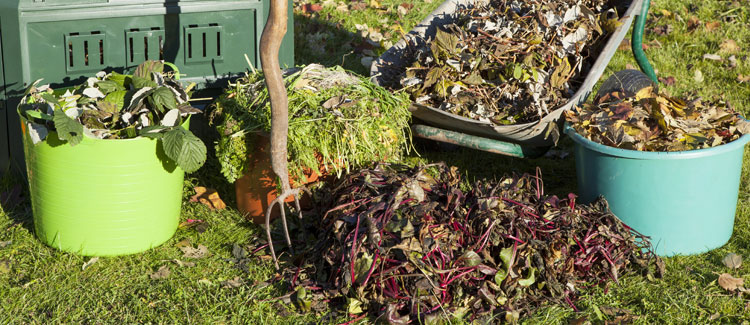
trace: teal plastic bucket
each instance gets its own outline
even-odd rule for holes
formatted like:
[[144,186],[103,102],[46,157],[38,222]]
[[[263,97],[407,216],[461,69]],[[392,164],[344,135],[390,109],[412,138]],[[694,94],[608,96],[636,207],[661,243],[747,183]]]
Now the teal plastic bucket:
[[656,254],[662,256],[685,255],[702,253],[724,245],[731,237],[736,209],[745,143],[750,142],[750,135],[745,135],[730,143],[713,148],[678,152],[645,152],[615,148],[593,142],[576,133],[574,129],[566,124],[564,132],[575,141],[576,170],[580,200],[585,204],[602,195],[606,198],[613,213],[635,230],[651,238]]

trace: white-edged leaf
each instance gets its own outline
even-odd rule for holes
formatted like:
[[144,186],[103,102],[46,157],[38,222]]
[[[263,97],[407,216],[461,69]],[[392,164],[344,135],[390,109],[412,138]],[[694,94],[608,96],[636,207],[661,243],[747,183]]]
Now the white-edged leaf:
[[105,96],[98,88],[92,87],[90,87],[83,90],[83,95],[84,95],[91,98],[104,98]]
[[45,139],[48,133],[48,129],[43,125],[35,123],[27,122],[27,126],[29,134],[33,144],[37,144]]
[[180,109],[171,109],[171,110],[167,112],[164,116],[161,121],[161,125],[166,126],[177,126],[179,122],[180,113]]
[[131,102],[128,104],[127,109],[128,111],[132,110],[139,105],[140,105],[145,98],[145,97],[149,95],[153,88],[149,87],[144,87],[138,90],[133,94]]

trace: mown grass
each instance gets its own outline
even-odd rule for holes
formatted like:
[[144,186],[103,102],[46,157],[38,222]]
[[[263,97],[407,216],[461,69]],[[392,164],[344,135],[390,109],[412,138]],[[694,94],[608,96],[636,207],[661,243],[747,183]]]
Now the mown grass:
[[[264,237],[260,228],[247,222],[233,209],[217,212],[187,200],[195,184],[216,187],[231,207],[233,203],[231,186],[222,182],[215,161],[209,160],[207,166],[187,180],[181,220],[200,219],[208,222],[209,228],[203,234],[191,229],[181,229],[166,243],[150,251],[129,256],[103,258],[83,271],[82,266],[90,258],[61,252],[43,245],[34,237],[30,203],[27,198],[14,208],[6,204],[0,212],[0,242],[12,242],[0,250],[0,323],[261,323],[265,324],[332,323],[347,320],[341,313],[303,314],[281,300],[270,299],[287,293],[287,284],[281,283],[265,284],[275,273],[271,262],[260,259],[253,260],[246,271],[238,269],[231,260],[233,243],[244,244]],[[529,323],[562,324],[581,319],[597,323],[617,318],[610,307],[622,308],[621,314],[633,314],[635,323],[652,324],[717,323],[738,324],[750,318],[750,300],[745,296],[728,293],[717,285],[718,274],[726,272],[745,278],[750,277],[750,262],[730,271],[720,261],[730,251],[750,259],[750,176],[750,160],[745,158],[733,236],[726,246],[705,254],[667,258],[667,275],[662,279],[650,280],[634,274],[622,277],[620,283],[587,291],[576,303],[579,313],[566,306],[548,306],[523,321]],[[750,84],[737,82],[737,75],[750,75],[750,8],[743,2],[710,0],[702,2],[655,0],[647,29],[670,24],[673,30],[665,36],[647,31],[644,42],[649,46],[646,53],[661,78],[674,77],[675,83],[661,88],[675,95],[694,93],[708,98],[722,96],[747,115],[750,110]],[[413,0],[379,1],[381,9],[367,8],[346,13],[327,5],[314,14],[303,13],[301,5],[323,1],[296,2],[296,63],[322,62],[327,65],[344,63],[345,67],[363,73],[368,71],[360,62],[364,52],[356,46],[363,43],[355,24],[366,24],[384,33],[391,30],[390,41],[395,41],[399,35],[391,26],[400,25],[407,31],[439,3]],[[576,190],[573,156],[562,159],[543,158],[530,160],[515,159],[462,148],[447,150],[431,142],[415,140],[418,153],[410,154],[409,163],[445,161],[460,168],[468,180],[486,177],[498,177],[511,172],[533,172],[537,166],[542,168],[547,192],[561,194]],[[184,239],[207,246],[212,256],[195,260],[195,267],[180,267],[170,260],[189,261],[174,244]],[[602,79],[614,72],[636,63],[627,49],[616,52]],[[721,52],[720,46],[725,39],[733,39],[739,46],[736,68],[728,68],[729,53]],[[171,273],[166,279],[154,280],[148,276],[164,264],[169,266]],[[0,180],[0,192],[22,182],[19,178],[7,177]],[[222,282],[239,276],[246,284],[236,288],[223,288]],[[415,5],[404,17],[398,16],[397,7],[401,2]],[[701,19],[701,26],[688,32],[688,19],[693,15]],[[721,55],[723,62],[702,59],[706,53]],[[705,23],[719,21],[721,26],[711,32],[706,29]],[[701,70],[704,78],[701,82],[694,80],[695,70]],[[372,47],[370,51],[377,56],[385,47]],[[570,151],[570,140],[563,140],[561,148]],[[312,44],[324,44],[323,51],[311,49]],[[306,42],[307,37],[317,33],[317,42]]]

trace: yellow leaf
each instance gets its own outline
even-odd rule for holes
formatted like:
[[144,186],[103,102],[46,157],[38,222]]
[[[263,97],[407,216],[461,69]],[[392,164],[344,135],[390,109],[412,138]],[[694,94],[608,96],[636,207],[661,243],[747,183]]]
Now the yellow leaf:
[[635,94],[636,101],[639,101],[645,98],[650,98],[654,97],[654,91],[653,87],[649,86],[641,89]]

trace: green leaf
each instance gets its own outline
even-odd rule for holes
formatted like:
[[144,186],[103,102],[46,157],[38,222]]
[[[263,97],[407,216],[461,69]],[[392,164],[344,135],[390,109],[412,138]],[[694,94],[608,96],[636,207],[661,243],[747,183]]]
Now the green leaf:
[[503,281],[507,276],[508,273],[505,270],[499,269],[498,268],[497,272],[494,277],[494,282],[499,286],[501,285]]
[[130,85],[132,82],[132,76],[128,75],[125,75],[114,72],[112,72],[107,78],[106,80],[112,81],[114,82],[123,89],[127,89]]
[[[119,111],[123,109],[125,105],[125,97],[128,91],[124,90],[118,90],[108,93],[101,101],[107,102],[113,104],[117,111]],[[113,113],[116,111],[111,111]]]
[[148,98],[150,104],[160,112],[164,112],[166,110],[171,110],[177,108],[177,102],[174,94],[169,88],[165,87],[159,87],[152,92]]
[[33,118],[46,120],[51,121],[53,120],[53,117],[47,114],[34,110],[26,110],[25,112],[27,117],[29,118]]
[[56,109],[54,112],[54,116],[53,119],[58,136],[60,140],[69,142],[71,146],[74,146],[81,142],[83,135],[83,125],[77,121],[69,117],[60,109]]
[[206,162],[206,148],[204,144],[200,139],[190,132],[181,127],[177,127],[166,133],[162,139],[164,149],[167,156],[176,162],[178,166],[188,173],[198,170]]
[[536,272],[536,268],[531,268],[529,274],[527,278],[522,279],[518,281],[518,284],[522,286],[527,287],[531,285],[536,281],[535,276]]
[[118,84],[118,82],[111,80],[104,80],[96,83],[95,84],[95,85],[99,90],[105,94],[108,94],[112,92],[121,90],[125,90],[125,87]]
[[464,266],[472,267],[478,265],[482,262],[482,259],[475,251],[471,250],[467,250],[460,258],[459,256],[459,261],[463,262]]
[[150,79],[136,76],[132,76],[132,83],[135,88],[143,88],[148,87],[153,88],[158,87],[158,84]]
[[363,312],[362,307],[362,302],[354,298],[347,298],[347,309],[348,313],[353,314],[359,314]]
[[[135,83],[135,78],[141,78],[151,80],[151,72],[161,73],[163,72],[164,64],[159,61],[149,60],[145,61],[138,66],[133,73],[134,81]],[[136,87],[141,88],[137,84]]]
[[44,92],[40,94],[40,97],[43,99],[48,103],[55,105],[56,107],[59,106],[59,99],[55,96],[49,93]]
[[437,45],[442,49],[452,55],[457,49],[456,48],[459,41],[458,36],[448,32],[438,29],[434,40]]
[[522,75],[522,67],[518,64],[514,66],[513,75],[514,78],[517,79],[521,79]]

